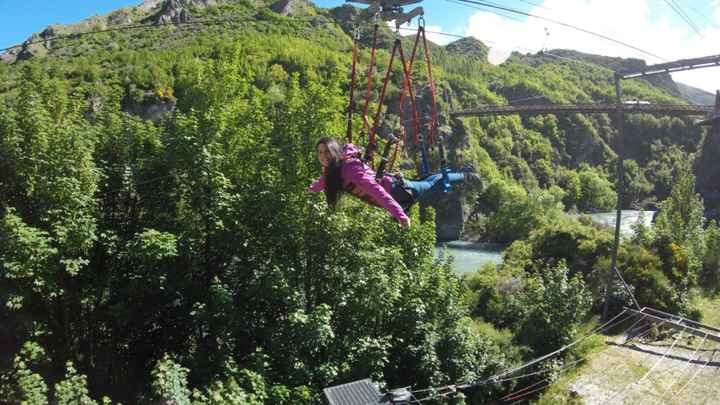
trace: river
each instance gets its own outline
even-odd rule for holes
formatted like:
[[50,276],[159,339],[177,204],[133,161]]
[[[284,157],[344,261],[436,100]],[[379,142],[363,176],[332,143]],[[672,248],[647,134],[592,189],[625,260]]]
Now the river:
[[[448,253],[454,257],[453,266],[457,273],[465,273],[475,271],[486,263],[498,264],[502,262],[502,252],[505,246],[500,244],[482,243],[463,241],[458,241],[460,240],[441,243],[436,246],[436,255],[440,256],[446,247]],[[627,236],[632,234],[632,227],[638,220],[640,211],[636,210],[623,210],[621,222],[621,235]],[[611,212],[607,212],[588,214],[594,222],[612,229],[615,225],[616,211]],[[650,227],[654,211],[645,211],[643,215],[644,223]],[[572,216],[578,216],[574,214],[568,214]]]

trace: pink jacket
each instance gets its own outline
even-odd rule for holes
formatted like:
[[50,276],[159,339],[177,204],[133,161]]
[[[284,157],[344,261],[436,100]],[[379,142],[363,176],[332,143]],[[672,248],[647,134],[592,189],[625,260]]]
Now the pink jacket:
[[[392,186],[393,180],[389,175],[385,175],[378,184],[375,178],[376,173],[359,159],[360,152],[359,148],[352,144],[348,143],[343,147],[344,161],[341,173],[343,186],[356,196],[372,204],[383,208],[389,212],[396,220],[400,221],[408,218],[401,206],[390,196],[390,191]],[[325,186],[325,177],[323,176],[312,183],[308,191],[313,192],[319,192],[324,190]]]

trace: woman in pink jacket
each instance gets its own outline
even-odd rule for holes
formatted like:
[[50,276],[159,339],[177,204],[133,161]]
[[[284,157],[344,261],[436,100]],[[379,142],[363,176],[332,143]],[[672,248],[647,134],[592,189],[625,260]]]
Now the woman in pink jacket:
[[[410,220],[405,211],[416,201],[425,203],[432,202],[435,197],[442,192],[442,174],[436,174],[419,181],[412,181],[400,180],[395,177],[386,174],[378,182],[375,172],[361,161],[359,148],[352,144],[346,144],[342,148],[335,138],[325,137],[319,140],[316,145],[318,159],[323,167],[323,175],[309,187],[309,192],[317,192],[324,191],[328,205],[334,208],[342,192],[348,192],[373,205],[383,208],[398,221],[402,229],[410,226]],[[452,172],[447,174],[451,184],[466,180],[469,175],[477,177],[474,173]]]

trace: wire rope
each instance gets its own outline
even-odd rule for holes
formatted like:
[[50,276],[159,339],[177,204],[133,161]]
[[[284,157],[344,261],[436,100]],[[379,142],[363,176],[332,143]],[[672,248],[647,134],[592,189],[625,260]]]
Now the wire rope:
[[665,351],[660,359],[637,381],[627,385],[619,391],[610,397],[606,402],[609,403],[614,403],[613,400],[624,394],[626,390],[630,387],[641,384],[661,363],[667,356],[684,334],[685,327],[683,327],[683,331],[681,331],[675,339],[672,345]]
[[[668,399],[672,399],[676,397],[684,391],[700,372],[703,369],[714,359],[716,354],[717,354],[718,349],[716,348],[708,359],[703,365],[702,367],[698,368],[688,381],[677,391]],[[716,373],[717,371],[719,369],[716,369]]]
[[[698,353],[700,349],[704,344],[707,340],[708,334],[706,334],[701,342],[696,349],[689,358],[687,363],[685,365],[683,372],[692,364],[692,362],[696,355],[698,360],[703,355]],[[673,384],[672,382],[671,384],[666,386],[662,387],[662,395],[664,395],[671,391]],[[659,401],[655,403],[658,404],[663,401]]]
[[699,35],[702,36],[700,32],[698,27],[692,20],[682,9],[679,4],[672,0],[664,0],[667,5],[691,28]]
[[[662,57],[633,45],[616,39],[603,34],[599,33],[571,24],[545,17],[502,6],[496,5],[481,1],[473,0],[457,0],[466,3],[481,6],[493,9],[501,10],[542,20],[576,30],[617,44],[634,50],[644,54],[663,61],[668,61]],[[487,11],[494,12],[491,9]]]

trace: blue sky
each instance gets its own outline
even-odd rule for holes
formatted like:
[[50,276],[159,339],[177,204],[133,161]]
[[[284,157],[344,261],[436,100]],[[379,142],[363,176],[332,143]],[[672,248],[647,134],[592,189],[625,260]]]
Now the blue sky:
[[53,1],[47,0],[0,0],[0,49],[21,43],[33,33],[42,31],[48,25],[58,23],[65,24],[78,22],[85,18],[98,14],[106,14],[116,9],[141,4],[141,0],[130,1],[126,0],[57,0]]
[[[501,62],[511,51],[536,52],[543,48],[563,48],[604,55],[641,58],[651,64],[686,58],[720,54],[720,0],[481,0],[582,27],[629,44],[662,58],[654,58],[630,48],[552,23],[524,16],[510,15],[485,8],[471,7],[459,3],[455,0],[425,0],[420,4],[424,7],[427,30],[476,37],[491,46],[491,60]],[[0,0],[0,49],[20,43],[32,34],[53,23],[73,23],[96,14],[105,14],[118,8],[140,4],[142,0],[24,0]],[[720,87],[720,67],[675,74],[676,80],[710,91]],[[688,16],[699,33],[680,17],[669,3],[679,6]],[[457,39],[450,36],[429,34],[429,39],[442,44]],[[340,0],[315,0],[320,7],[334,7],[344,3]]]

